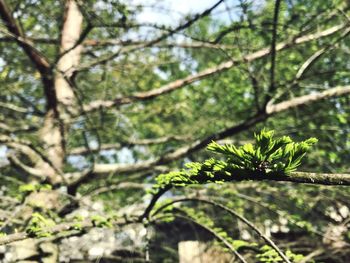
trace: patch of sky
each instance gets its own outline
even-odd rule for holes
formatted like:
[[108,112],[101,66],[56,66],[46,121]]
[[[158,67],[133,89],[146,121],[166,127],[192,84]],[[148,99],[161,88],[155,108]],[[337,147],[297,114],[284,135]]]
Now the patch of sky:
[[7,164],[8,162],[7,158],[6,157],[7,152],[8,148],[5,146],[0,146],[0,167]]

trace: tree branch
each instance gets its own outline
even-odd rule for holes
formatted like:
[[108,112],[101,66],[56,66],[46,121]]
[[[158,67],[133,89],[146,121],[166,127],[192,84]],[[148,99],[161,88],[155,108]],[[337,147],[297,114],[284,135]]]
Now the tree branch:
[[[38,130],[38,127],[26,125],[19,125],[15,128],[8,125],[4,123],[0,123],[0,130],[6,131],[4,132],[7,133],[13,133],[13,134],[21,132],[29,132]],[[1,121],[3,121],[2,117],[1,119],[0,117]]]
[[[103,64],[117,57],[122,53],[127,53],[144,48],[151,47],[156,44],[177,33],[178,32],[183,30],[189,27],[197,21],[202,18],[208,15],[216,8],[222,3],[225,1],[223,0],[219,0],[219,1],[209,8],[205,10],[201,13],[199,13],[195,15],[190,19],[174,28],[174,29],[167,30],[167,32],[154,39],[143,44],[137,45],[136,47],[132,47],[122,51],[122,50],[119,51],[110,55],[108,55],[84,66],[82,66],[76,69],[76,72],[82,71],[98,65]],[[164,31],[164,28],[160,28],[163,29]]]
[[[341,36],[331,43],[320,49],[313,54],[307,59],[304,62],[300,67],[297,72],[293,80],[290,81],[290,87],[295,87],[298,83],[303,77],[308,70],[310,70],[313,64],[318,60],[326,53],[336,48],[336,45],[342,40],[349,35],[350,31],[350,27],[348,27],[341,35]],[[287,92],[287,90],[285,90],[281,92],[276,94],[273,98],[269,98],[270,100],[268,101],[266,106],[267,108],[272,104],[279,98]]]
[[322,185],[350,185],[350,174],[334,173],[335,174],[324,173],[320,173],[300,172],[294,172],[282,178],[281,179],[277,177],[272,180],[279,181],[287,181],[299,183],[319,184]]
[[102,144],[100,147],[96,148],[87,149],[87,147],[80,147],[74,148],[69,151],[69,155],[85,155],[90,153],[93,152],[93,153],[98,152],[104,150],[110,150],[114,149],[116,150],[126,146],[141,146],[158,144],[165,143],[171,141],[185,141],[189,139],[189,138],[178,136],[165,136],[167,137],[162,137],[153,139],[149,139],[129,140],[123,141],[119,143]]
[[[238,47],[234,45],[220,44],[207,43],[209,42],[192,41],[194,42],[173,42],[157,43],[153,45],[153,47],[162,48],[172,48],[177,47],[175,48],[194,49],[198,48],[219,49],[234,49]],[[148,42],[142,41],[124,41],[113,39],[108,39],[102,40],[96,39],[88,39],[83,42],[84,47],[85,46],[92,46],[90,47],[99,46],[109,46],[114,45],[127,46],[131,46],[148,45]]]
[[294,98],[290,100],[278,103],[273,105],[269,105],[266,110],[267,114],[271,115],[277,113],[288,110],[289,109],[298,107],[329,98],[333,97],[337,97],[350,94],[350,86],[341,86],[337,87],[331,88],[322,92],[314,93]]
[[201,202],[206,203],[214,206],[215,207],[222,209],[237,218],[244,223],[249,226],[252,230],[275,250],[281,257],[285,262],[290,263],[291,263],[287,256],[284,254],[270,238],[262,233],[254,224],[247,219],[230,208],[214,201],[202,198],[198,198],[194,197],[196,198],[185,198],[177,199],[166,204],[159,208],[154,214],[155,215],[156,214],[165,208],[175,203],[180,202],[192,202],[190,201]]
[[50,66],[48,61],[32,47],[31,43],[27,42],[25,35],[17,24],[15,19],[14,19],[6,2],[6,0],[0,0],[0,15],[5,24],[9,31],[10,32],[15,36],[18,43],[23,49],[28,56],[36,66],[40,73],[47,73],[47,70],[48,72]]
[[24,164],[13,154],[8,155],[10,161],[16,166],[26,172],[42,179],[43,176],[47,177],[59,175],[65,183],[66,181],[61,170],[54,166],[54,164],[49,160],[45,154],[44,154],[28,141],[22,140],[8,136],[4,135],[0,135],[0,143],[7,145],[8,147],[16,150],[23,154],[34,164],[38,166],[45,166],[51,169],[44,169],[34,168]]
[[[52,227],[50,227],[43,229],[43,232],[46,232],[52,234],[58,234],[64,231],[77,230],[77,224],[81,230],[90,228],[95,226],[93,220],[86,220],[82,222],[72,222],[59,224]],[[25,232],[21,232],[17,233],[11,234],[1,237],[0,238],[0,246],[3,245],[9,244],[14,242],[27,239],[32,237],[31,235]],[[121,226],[130,223],[123,219],[121,219],[118,221],[113,222],[114,227],[115,226]]]
[[275,76],[276,56],[276,46],[277,36],[278,18],[280,6],[280,0],[276,0],[275,3],[274,11],[273,26],[272,36],[271,51],[271,57],[270,76],[270,85],[267,96],[265,100],[265,104],[269,101],[272,95],[272,94],[275,90]]
[[0,108],[4,108],[15,112],[23,114],[24,113],[28,113],[28,109],[26,108],[21,107],[11,103],[5,102],[0,102]]
[[[208,136],[206,138],[198,140],[192,143],[167,154],[166,154],[159,158],[154,160],[150,160],[134,164],[95,164],[94,168],[90,173],[101,174],[111,173],[134,172],[140,171],[160,165],[163,165],[186,156],[191,153],[199,150],[205,147],[212,141],[216,141],[239,133],[246,130],[267,119],[273,115],[290,109],[306,105],[329,98],[341,96],[350,94],[350,86],[340,86],[321,92],[298,97],[274,105],[270,105],[265,112],[260,112],[240,124],[233,126],[222,131]],[[84,172],[81,176],[88,176]],[[312,181],[308,180],[311,184]]]
[[42,181],[47,177],[47,173],[45,171],[28,166],[23,163],[13,154],[8,154],[8,159],[13,166],[18,168],[28,174],[39,179],[41,181]]
[[[217,44],[209,42],[196,41],[188,42],[174,42],[168,41],[164,43],[157,43],[153,45],[153,47],[162,48],[172,48],[195,49],[201,48],[212,49],[217,49],[219,50],[224,49],[228,50],[237,48],[237,46],[228,44]],[[136,41],[138,40],[130,40],[108,39],[87,39],[78,44],[80,44],[86,47],[91,47],[114,46],[132,46],[139,47],[140,45],[144,46],[150,43],[143,40]],[[27,41],[35,43],[57,45],[60,41],[57,39],[44,38],[26,37]],[[16,41],[16,38],[8,36],[10,37],[0,37],[0,42],[7,42],[11,43]]]
[[[48,44],[52,44],[55,45],[59,44],[59,40],[57,39],[46,38],[34,37],[26,37],[26,40],[30,43]],[[0,42],[10,43],[15,42],[17,41],[15,37],[13,36],[3,36],[5,37],[0,37]]]
[[177,218],[186,220],[194,223],[207,231],[213,235],[213,236],[224,244],[239,260],[240,262],[244,263],[248,263],[243,257],[242,255],[238,253],[236,249],[234,248],[230,242],[229,242],[224,238],[218,234],[212,229],[205,225],[198,222],[194,219],[190,217],[176,214],[172,214],[173,216]]
[[12,15],[10,10],[5,0],[0,0],[0,16],[9,31],[15,39],[18,44],[24,51],[40,73],[45,89],[46,96],[48,100],[49,107],[55,108],[57,103],[56,99],[54,95],[53,85],[52,74],[49,61],[33,47],[32,43],[27,40],[25,34],[17,24],[16,21]]
[[40,151],[33,146],[29,141],[21,140],[10,136],[4,135],[0,135],[0,144],[4,144],[10,148],[14,149],[25,155],[31,162],[35,163],[43,159],[43,156]]
[[[138,101],[148,100],[153,98],[173,91],[210,76],[229,69],[243,62],[250,62],[254,60],[262,58],[270,54],[272,48],[268,47],[256,52],[249,54],[238,60],[231,59],[230,61],[224,62],[214,67],[209,68],[198,73],[175,81],[167,84],[159,88],[144,92],[139,92],[130,96],[118,98],[111,100],[98,100],[91,102],[83,107],[85,112],[93,111],[102,108],[109,108],[125,104],[129,104]],[[323,31],[310,34],[292,39],[288,41],[280,43],[276,45],[276,51],[280,51],[300,44],[308,42],[337,33],[344,28],[347,24],[341,24]]]

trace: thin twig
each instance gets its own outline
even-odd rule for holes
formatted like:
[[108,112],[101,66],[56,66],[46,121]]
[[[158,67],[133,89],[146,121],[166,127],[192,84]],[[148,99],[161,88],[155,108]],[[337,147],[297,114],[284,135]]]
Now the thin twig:
[[255,232],[267,243],[280,255],[285,262],[290,263],[291,263],[287,256],[282,252],[272,240],[265,235],[252,223],[247,219],[233,210],[223,205],[213,201],[207,199],[199,198],[185,198],[181,199],[178,199],[170,202],[158,208],[153,214],[153,216],[155,215],[161,211],[165,208],[175,203],[180,202],[184,202],[193,201],[202,202],[213,205],[213,206],[218,207],[224,210],[237,218],[243,222],[247,225]]

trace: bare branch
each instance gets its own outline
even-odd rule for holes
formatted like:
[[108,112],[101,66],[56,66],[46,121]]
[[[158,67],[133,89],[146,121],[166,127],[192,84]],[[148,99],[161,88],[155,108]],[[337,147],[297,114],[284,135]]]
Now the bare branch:
[[28,141],[22,140],[12,137],[5,135],[0,135],[0,144],[4,144],[9,147],[18,151],[23,154],[30,160],[34,163],[38,162],[41,158],[41,153]]
[[[26,40],[30,43],[48,44],[55,44],[53,45],[59,44],[59,40],[57,39],[46,38],[34,37],[26,37]],[[12,36],[3,36],[5,37],[0,37],[0,42],[7,42],[11,43],[12,42],[17,42],[16,37]]]
[[3,108],[16,112],[21,113],[26,113],[29,111],[26,108],[20,107],[16,105],[11,103],[1,102],[0,103],[0,107]]
[[[0,123],[0,130],[2,130],[6,132],[7,133],[12,133],[27,132],[34,131],[38,129],[38,127],[26,125],[22,125],[18,124],[16,128],[10,126],[4,123]],[[1,117],[1,121],[3,121],[2,119]]]
[[[84,111],[87,112],[96,110],[102,108],[109,108],[115,106],[126,104],[129,104],[136,101],[148,100],[153,98],[173,91],[210,76],[229,69],[243,62],[249,62],[266,56],[270,54],[271,48],[267,47],[256,52],[249,54],[238,60],[231,59],[231,60],[220,64],[214,67],[209,68],[198,73],[175,81],[167,84],[159,88],[144,92],[139,92],[127,97],[117,98],[113,100],[96,100],[84,106]],[[329,36],[342,30],[347,24],[341,24],[322,31],[295,38],[285,42],[280,43],[276,45],[276,51],[280,51],[297,45],[315,40],[324,37]]]
[[[323,100],[328,98],[341,96],[350,94],[350,86],[346,86],[342,87],[338,87],[332,88],[323,92],[316,93],[294,98],[290,100],[273,105],[270,105],[265,112],[260,112],[240,124],[233,126],[222,131],[211,135],[203,139],[194,142],[162,156],[160,158],[134,164],[96,164],[92,173],[100,174],[111,173],[134,172],[141,171],[145,169],[149,169],[155,166],[166,164],[186,156],[191,153],[199,150],[207,146],[207,144],[214,140],[215,141],[237,134],[265,120],[275,114],[294,108],[310,104],[311,103]],[[313,183],[310,179],[308,182]]]
[[28,174],[33,176],[37,178],[41,181],[42,181],[47,177],[47,173],[45,171],[28,166],[23,163],[13,154],[8,154],[8,159],[13,166],[18,168],[21,170],[22,170]]
[[[164,43],[163,42],[154,44],[153,47],[162,48],[172,48],[195,49],[201,48],[214,49],[223,49],[227,50],[231,49],[235,49],[238,47],[234,45],[224,44],[218,44],[207,42],[198,41],[186,42],[174,42],[168,41]],[[147,46],[149,42],[142,40],[139,41],[135,40],[130,40],[108,39],[87,39],[77,43],[87,47],[91,47],[114,46],[135,46],[133,47]],[[41,38],[27,37],[27,40],[34,43],[44,44],[59,45],[59,39]],[[16,38],[8,36],[10,37],[0,37],[0,42],[15,42]]]
[[[348,27],[336,40],[324,47],[320,49],[313,54],[307,59],[304,62],[300,67],[297,72],[294,78],[290,83],[290,87],[292,87],[298,84],[298,81],[300,81],[308,70],[321,58],[324,54],[336,48],[336,45],[342,40],[349,35],[350,31],[350,27]],[[274,97],[270,99],[266,106],[267,108],[272,104],[279,98],[288,91],[286,90],[281,91],[283,92],[277,92],[277,93]]]
[[240,262],[245,263],[249,263],[242,257],[244,256],[240,255],[232,245],[231,243],[217,233],[212,229],[205,225],[198,222],[194,219],[190,217],[185,216],[176,214],[171,214],[175,217],[180,219],[184,219],[188,221],[192,222],[201,227],[210,233],[217,239],[221,241],[239,260]]
[[320,255],[321,255],[326,252],[324,248],[320,248],[318,249],[314,251],[313,251],[304,257],[299,263],[305,263],[309,262],[314,258]]
[[[319,184],[324,185],[350,185],[350,174],[335,173],[331,174],[327,173],[320,173],[300,172],[294,172],[284,178],[283,177],[283,181],[287,181],[301,183]],[[279,181],[277,177],[275,181]]]
[[51,74],[52,74],[49,61],[39,52],[33,46],[26,38],[24,33],[18,25],[16,21],[12,15],[10,10],[5,0],[0,0],[0,16],[4,22],[7,28],[11,34],[11,37],[15,38],[18,44],[24,51],[35,66],[38,71],[40,72],[45,89],[46,96],[48,100],[48,104],[55,108],[57,102],[56,101],[55,96],[52,96],[54,92],[52,82]]
[[14,149],[19,152],[23,154],[34,164],[38,166],[45,166],[51,169],[43,169],[35,168],[28,166],[24,164],[13,154],[9,154],[9,159],[14,165],[28,173],[33,175],[37,177],[42,177],[42,175],[48,177],[58,175],[62,177],[63,181],[66,181],[61,170],[54,166],[54,164],[40,151],[31,143],[27,141],[15,138],[5,135],[0,135],[0,143],[7,145],[10,148]]
[[184,141],[189,140],[189,138],[178,136],[165,136],[167,137],[162,137],[153,139],[149,139],[129,140],[123,141],[119,143],[102,144],[97,148],[87,149],[87,147],[78,147],[71,150],[69,152],[70,155],[83,155],[88,154],[91,152],[98,152],[104,150],[110,150],[114,149],[116,150],[126,146],[141,146],[158,144],[165,143],[171,141]]
[[[76,69],[76,72],[85,70],[98,65],[103,64],[117,57],[121,54],[123,53],[127,53],[144,48],[151,47],[156,44],[177,33],[178,32],[183,30],[189,27],[197,21],[202,18],[208,15],[216,8],[222,3],[225,1],[223,0],[219,0],[219,1],[209,8],[205,10],[201,13],[199,13],[195,15],[190,19],[174,28],[174,29],[167,30],[167,32],[152,40],[143,44],[138,45],[134,47],[129,48],[125,50],[121,50],[117,52],[110,55],[108,55],[99,59],[98,60],[88,64],[89,65],[82,66]],[[158,26],[156,25],[152,25],[156,27]]]
[[305,105],[328,98],[341,96],[350,94],[350,86],[339,86],[341,87],[336,87],[326,90],[322,92],[314,93],[294,98],[290,100],[268,106],[266,110],[267,114],[271,115],[272,114],[278,113],[289,109],[294,108]]
[[348,36],[350,32],[350,28],[347,28],[337,40],[332,43],[314,53],[312,56],[307,59],[299,69],[295,77],[295,81],[299,80],[312,65],[324,54],[329,51],[335,48],[335,45],[341,40]]
[[[194,41],[192,42],[172,42],[158,43],[154,45],[153,46],[153,47],[162,48],[172,48],[195,49],[199,48],[216,49],[234,49],[238,47],[234,45],[220,44],[215,44],[206,42]],[[135,42],[128,41],[130,42],[125,42],[118,40],[111,39],[109,40],[97,40],[89,39],[85,41],[82,43],[86,46],[98,46],[119,45],[123,45],[121,46],[128,45],[126,46],[135,45],[143,45],[147,44],[143,41],[143,42]]]
[[208,200],[209,199],[197,198],[183,198],[181,199],[177,199],[168,203],[164,205],[155,212],[154,214],[175,203],[180,202],[189,202],[193,201],[198,202],[202,202],[213,205],[215,207],[222,209],[237,218],[241,221],[247,225],[255,232],[267,243],[278,253],[285,262],[290,263],[291,263],[287,256],[280,250],[277,246],[269,237],[265,235],[251,222],[243,216],[239,214],[230,208],[214,201]]
[[28,56],[36,66],[40,73],[46,73],[49,69],[49,64],[47,60],[32,47],[31,43],[27,42],[24,34],[20,28],[17,24],[15,19],[13,17],[10,10],[7,5],[6,0],[0,0],[0,15],[5,24],[9,31],[13,34],[17,41],[20,46],[21,46]]

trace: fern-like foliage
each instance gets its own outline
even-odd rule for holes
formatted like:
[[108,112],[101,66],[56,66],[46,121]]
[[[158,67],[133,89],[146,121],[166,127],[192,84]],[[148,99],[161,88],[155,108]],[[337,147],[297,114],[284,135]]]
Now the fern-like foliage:
[[214,152],[224,154],[227,158],[227,162],[231,164],[234,167],[240,169],[247,169],[253,171],[261,171],[266,173],[275,172],[286,174],[296,170],[296,169],[301,163],[301,161],[310,147],[318,141],[315,137],[302,142],[293,142],[289,136],[285,136],[275,139],[273,137],[274,132],[272,131],[262,130],[261,132],[255,135],[255,145],[249,143],[237,148],[233,145],[229,144],[223,145],[213,142],[208,145],[207,149]]
[[223,159],[210,158],[202,163],[194,162],[186,164],[186,169],[179,171],[159,175],[156,179],[157,183],[154,187],[155,190],[169,186],[183,186],[191,184],[198,184],[210,182],[222,182],[236,180],[243,180],[248,177],[250,178],[255,177],[262,180],[266,176],[285,176],[296,170],[307,151],[311,146],[317,142],[317,138],[311,138],[301,142],[294,142],[289,136],[285,136],[278,138],[274,138],[274,131],[269,131],[264,129],[259,133],[254,135],[255,139],[255,144],[249,143],[239,147],[229,144],[221,145],[215,142],[211,142],[207,147],[207,150],[223,155]]

